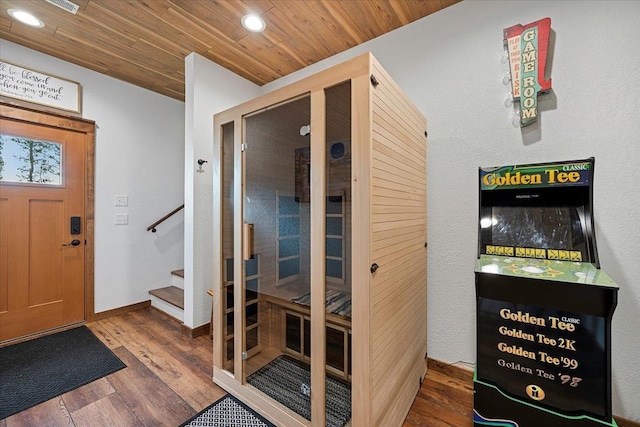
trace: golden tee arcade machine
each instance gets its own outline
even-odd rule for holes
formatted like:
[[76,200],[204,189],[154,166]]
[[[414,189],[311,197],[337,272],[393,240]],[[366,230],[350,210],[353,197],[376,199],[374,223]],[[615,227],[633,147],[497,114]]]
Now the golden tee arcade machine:
[[477,309],[477,365],[474,377],[474,426],[535,427],[600,427],[617,425],[612,417],[611,386],[611,320],[617,301],[618,286],[599,268],[592,207],[594,158],[576,161],[483,168],[479,170],[480,203],[478,259],[475,268]]

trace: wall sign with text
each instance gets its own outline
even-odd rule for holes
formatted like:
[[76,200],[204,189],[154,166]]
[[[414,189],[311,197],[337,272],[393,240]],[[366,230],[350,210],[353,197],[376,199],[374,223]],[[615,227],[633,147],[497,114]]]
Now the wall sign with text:
[[0,95],[20,100],[77,113],[81,113],[81,88],[79,83],[17,65],[0,59]]
[[527,126],[537,121],[539,112],[538,107],[537,96],[551,90],[551,79],[547,80],[545,78],[551,21],[550,18],[545,18],[526,25],[517,25],[504,29],[504,43],[508,53],[509,68],[511,76],[511,80],[513,99],[520,102],[520,121],[522,127]]

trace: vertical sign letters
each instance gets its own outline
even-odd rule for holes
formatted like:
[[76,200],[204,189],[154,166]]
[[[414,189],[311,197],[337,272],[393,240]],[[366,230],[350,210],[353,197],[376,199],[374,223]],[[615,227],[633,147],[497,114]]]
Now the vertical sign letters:
[[538,108],[537,95],[548,92],[551,88],[551,79],[545,80],[551,18],[545,18],[526,25],[515,25],[504,30],[504,41],[509,57],[509,67],[511,76],[513,99],[520,102],[520,122],[523,127],[534,123],[538,117]]

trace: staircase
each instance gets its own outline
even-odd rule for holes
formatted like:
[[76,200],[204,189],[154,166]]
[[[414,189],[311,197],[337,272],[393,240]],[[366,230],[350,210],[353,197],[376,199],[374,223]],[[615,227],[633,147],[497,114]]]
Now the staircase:
[[156,289],[149,291],[151,303],[152,306],[162,312],[184,323],[184,270],[175,270],[171,272],[172,281],[172,285],[167,287]]

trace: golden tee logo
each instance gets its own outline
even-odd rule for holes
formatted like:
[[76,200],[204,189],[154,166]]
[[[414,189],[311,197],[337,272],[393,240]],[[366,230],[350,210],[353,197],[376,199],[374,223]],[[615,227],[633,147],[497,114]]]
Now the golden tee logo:
[[517,25],[504,29],[504,43],[508,50],[513,96],[520,104],[520,122],[523,127],[534,123],[538,117],[538,109],[537,96],[551,90],[551,79],[545,81],[545,77],[551,18],[545,18],[526,25]]
[[489,168],[480,168],[480,184],[481,190],[491,190],[537,188],[564,186],[587,186],[591,181],[593,163],[588,159],[584,161],[559,162],[547,164],[521,165],[511,165]]

